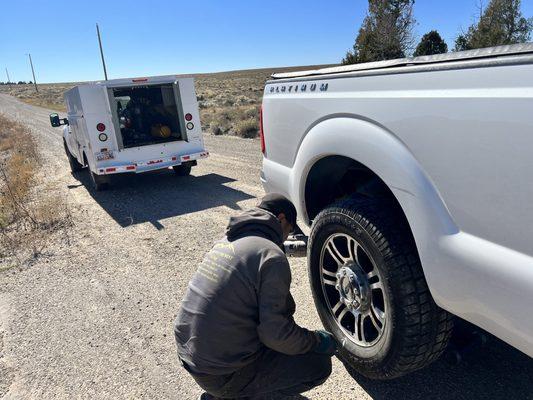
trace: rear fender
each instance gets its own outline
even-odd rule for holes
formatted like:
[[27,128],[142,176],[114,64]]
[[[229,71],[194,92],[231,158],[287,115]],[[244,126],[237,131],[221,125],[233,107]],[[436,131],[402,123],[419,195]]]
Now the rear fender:
[[433,279],[440,274],[433,270],[439,265],[440,254],[437,241],[444,236],[455,234],[459,231],[434,184],[405,144],[385,128],[373,122],[356,117],[343,115],[318,122],[307,133],[301,143],[290,176],[290,195],[297,206],[299,215],[306,223],[310,222],[307,214],[305,200],[305,190],[307,177],[314,164],[323,157],[336,155],[348,157],[364,165],[380,177],[393,193],[400,205],[409,223],[417,246],[428,284],[430,289],[443,286]]

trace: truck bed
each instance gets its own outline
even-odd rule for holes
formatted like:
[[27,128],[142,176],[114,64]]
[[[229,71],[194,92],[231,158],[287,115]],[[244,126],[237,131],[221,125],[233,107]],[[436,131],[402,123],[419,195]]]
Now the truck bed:
[[456,68],[468,68],[501,65],[510,65],[524,62],[524,58],[529,58],[533,63],[533,43],[511,45],[501,46],[427,56],[412,57],[406,58],[340,66],[324,68],[313,70],[279,73],[272,74],[272,78],[278,80],[297,78],[322,77],[326,75],[341,74],[345,75],[363,72],[375,74],[400,73],[405,72],[413,72],[412,68],[408,69],[404,67],[418,67],[417,71],[423,71]]

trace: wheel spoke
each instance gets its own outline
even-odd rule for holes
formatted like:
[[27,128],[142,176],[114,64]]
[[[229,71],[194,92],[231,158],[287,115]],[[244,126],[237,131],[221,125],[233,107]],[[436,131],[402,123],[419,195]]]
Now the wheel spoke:
[[379,325],[377,320],[372,311],[370,311],[368,315],[369,316],[372,323],[378,332],[380,332],[381,328],[381,326]]
[[326,247],[332,258],[334,259],[338,266],[342,265],[344,262],[344,258],[339,251],[336,246],[333,240],[330,240],[327,245]]
[[377,319],[381,324],[383,324],[385,319],[385,312],[379,309],[373,304],[371,304],[371,312]]
[[332,308],[332,311],[334,315],[336,314],[338,310],[344,306],[345,306],[344,303],[339,300],[336,305]]
[[351,260],[358,264],[357,250],[359,245],[358,244],[353,238],[349,237],[348,238],[348,244],[349,256]]
[[370,286],[371,289],[380,289],[382,290],[383,288],[382,283],[378,281],[379,282],[372,283]]
[[325,275],[335,278],[336,278],[336,273],[329,271],[324,268],[322,268],[322,274]]
[[324,277],[323,276],[323,281],[325,285],[329,285],[334,286],[336,285],[336,281],[331,280],[327,279]]
[[375,267],[374,269],[366,274],[367,279],[369,279],[369,280],[374,277],[378,275],[377,274]]
[[342,320],[348,311],[348,308],[345,307],[341,312],[337,318],[337,320],[340,324],[342,321]]

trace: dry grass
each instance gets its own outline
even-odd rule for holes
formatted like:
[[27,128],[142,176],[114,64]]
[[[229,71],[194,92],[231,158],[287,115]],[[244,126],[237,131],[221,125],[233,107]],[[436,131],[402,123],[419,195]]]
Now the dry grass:
[[[51,233],[68,225],[69,215],[64,201],[58,195],[47,195],[38,179],[38,173],[39,157],[36,144],[31,134],[27,128],[0,115],[0,264],[10,257],[20,262],[24,259],[35,257],[40,254],[45,247]],[[38,192],[34,189],[39,187]]]
[[253,138],[257,136],[259,129],[259,125],[257,119],[249,119],[243,120],[238,122],[235,127],[236,134],[241,137],[246,138]]
[[[315,66],[246,70],[194,75],[203,131],[217,134],[224,134],[237,135],[245,137],[257,137],[257,129],[251,130],[252,119],[258,120],[258,112],[262,99],[264,84],[274,72],[299,70],[316,68]],[[62,83],[39,85],[39,93],[37,93],[32,85],[12,85],[11,89],[6,86],[0,86],[0,92],[11,94],[28,103],[60,111],[65,111],[63,100],[63,93],[77,83]],[[243,131],[244,127],[250,128]]]
[[58,111],[66,111],[63,99],[63,93],[75,85],[75,83],[70,84],[47,84],[39,85],[38,88],[39,92],[36,92],[34,86],[29,84],[21,85],[4,85],[0,86],[0,92],[11,95],[18,98],[26,103]]

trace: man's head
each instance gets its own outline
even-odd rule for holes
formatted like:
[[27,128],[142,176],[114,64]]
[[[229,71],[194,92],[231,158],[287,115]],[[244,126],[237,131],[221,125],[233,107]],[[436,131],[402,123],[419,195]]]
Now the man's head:
[[267,211],[275,215],[280,222],[283,234],[283,240],[285,241],[291,232],[297,229],[296,221],[297,213],[293,204],[286,198],[280,194],[274,193],[264,195],[258,207]]

